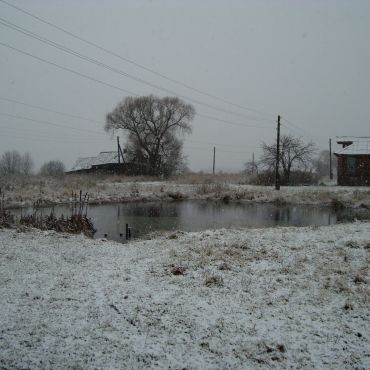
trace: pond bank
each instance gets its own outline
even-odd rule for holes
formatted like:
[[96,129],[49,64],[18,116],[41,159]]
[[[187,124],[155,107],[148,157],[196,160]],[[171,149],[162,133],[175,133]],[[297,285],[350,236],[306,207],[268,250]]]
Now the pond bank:
[[194,200],[218,200],[228,202],[244,202],[321,205],[350,208],[359,208],[370,209],[370,188],[360,187],[318,186],[283,187],[278,192],[272,187],[245,185],[222,182],[198,184],[183,184],[172,181],[141,181],[123,180],[119,178],[98,178],[83,176],[76,177],[70,176],[61,179],[53,178],[32,178],[28,181],[16,180],[0,184],[4,195],[6,208],[17,208],[31,206],[36,200],[41,199],[44,205],[56,205],[67,204],[72,200],[71,193],[81,190],[89,193],[89,204],[105,204],[131,202],[181,200],[185,199]]

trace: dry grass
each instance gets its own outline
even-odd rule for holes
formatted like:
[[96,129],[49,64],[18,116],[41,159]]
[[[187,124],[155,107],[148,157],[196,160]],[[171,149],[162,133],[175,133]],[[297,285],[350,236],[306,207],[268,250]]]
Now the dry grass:
[[205,277],[204,285],[208,287],[220,287],[224,286],[224,282],[222,276],[213,274]]
[[212,175],[208,174],[194,173],[189,173],[191,174],[180,175],[173,178],[171,180],[178,184],[207,184],[224,183],[241,185],[242,184],[247,184],[247,176],[242,174],[228,174],[224,173]]
[[197,189],[196,190],[197,194],[204,195],[209,194],[213,194],[218,197],[222,195],[230,189],[228,184],[219,182],[214,183],[206,184],[206,183],[198,185]]

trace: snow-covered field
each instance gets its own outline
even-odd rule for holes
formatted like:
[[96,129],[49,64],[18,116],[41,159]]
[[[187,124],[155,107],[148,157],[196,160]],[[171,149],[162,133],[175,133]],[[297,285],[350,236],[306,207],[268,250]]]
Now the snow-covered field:
[[279,192],[270,186],[260,186],[244,185],[227,178],[214,178],[197,179],[204,182],[196,183],[187,183],[185,178],[174,181],[135,181],[131,178],[109,177],[98,177],[92,176],[66,176],[62,178],[44,178],[36,177],[26,178],[0,179],[0,187],[5,195],[5,206],[10,207],[31,206],[37,199],[41,199],[47,204],[53,203],[57,204],[70,202],[72,192],[89,192],[90,204],[136,201],[162,201],[184,199],[223,199],[229,201],[267,202],[284,202],[288,203],[322,205],[340,204],[346,207],[362,207],[370,209],[370,187],[310,186],[282,187]]
[[370,245],[370,222],[358,222],[319,228],[283,228],[204,231],[196,233],[173,233],[161,238],[122,244],[51,232],[4,230],[0,232],[0,368],[56,369],[60,368],[191,369],[233,369],[278,368],[370,369],[370,296],[369,283]]

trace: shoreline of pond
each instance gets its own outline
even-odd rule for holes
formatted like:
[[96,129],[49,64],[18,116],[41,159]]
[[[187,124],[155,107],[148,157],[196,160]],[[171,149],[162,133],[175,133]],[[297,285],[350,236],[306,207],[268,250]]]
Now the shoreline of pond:
[[[366,210],[370,212],[370,205],[362,203],[358,204],[347,202],[343,202],[335,198],[323,202],[313,201],[310,199],[304,199],[289,201],[284,198],[262,199],[233,199],[229,197],[213,197],[185,196],[177,198],[171,197],[142,196],[144,197],[126,197],[103,199],[92,199],[88,201],[88,205],[94,205],[92,206],[103,205],[141,203],[159,202],[172,203],[190,201],[231,204],[263,204],[301,206],[318,206],[336,209],[357,210]],[[71,199],[63,201],[51,201],[47,199],[37,199],[37,200],[14,203],[5,206],[4,209],[8,211],[34,207],[35,201],[38,201],[38,207],[43,208],[49,208],[63,206],[72,206],[74,202]]]
[[[152,233],[172,232],[180,230],[186,232],[201,231],[209,229],[254,228],[263,228],[285,226],[303,227],[308,226],[324,226],[342,223],[349,223],[359,220],[370,220],[370,211],[366,209],[338,208],[314,204],[293,204],[277,202],[264,202],[240,201],[226,202],[219,200],[193,199],[188,199],[180,201],[157,201],[115,202],[95,204],[89,204],[87,211],[87,219],[90,219],[97,232],[94,238],[105,238],[122,242],[125,237],[126,224],[132,229],[133,238],[144,238]],[[36,219],[42,217],[46,218],[51,214],[58,219],[62,216],[67,218],[79,209],[79,205],[68,203],[55,205],[55,204],[40,208],[35,211],[32,207],[24,207],[20,209],[13,209],[13,216],[17,217],[34,214]],[[86,216],[85,209],[81,213]]]

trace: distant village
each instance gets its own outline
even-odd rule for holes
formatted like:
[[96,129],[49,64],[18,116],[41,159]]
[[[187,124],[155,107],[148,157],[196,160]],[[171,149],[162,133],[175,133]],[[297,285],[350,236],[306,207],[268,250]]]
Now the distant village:
[[[337,137],[336,143],[343,147],[333,153],[337,159],[337,184],[343,186],[370,186],[370,137],[353,137],[347,136],[345,137]],[[124,153],[119,145],[116,151],[110,151],[100,152],[97,156],[91,157],[78,158],[68,173],[88,173],[111,174],[142,175],[147,174],[148,170],[145,163],[137,163],[127,162],[124,157]]]

